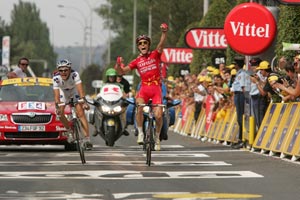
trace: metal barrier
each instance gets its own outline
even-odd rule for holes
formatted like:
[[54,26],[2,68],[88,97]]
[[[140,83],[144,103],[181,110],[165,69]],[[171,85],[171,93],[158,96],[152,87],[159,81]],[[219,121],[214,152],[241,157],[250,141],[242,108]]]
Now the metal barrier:
[[[250,147],[251,151],[259,151],[262,153],[266,153],[271,156],[279,156],[282,158],[289,158],[293,161],[299,160],[300,156],[300,114],[300,103],[296,102],[294,103],[271,103],[267,110],[261,125],[257,132],[257,133],[254,139],[254,118],[250,117],[249,133],[243,131],[243,140],[247,142]],[[237,122],[235,108],[233,107],[225,110],[226,115],[216,119],[207,133],[205,130],[205,121],[206,123],[205,109],[202,109],[196,122],[191,113],[182,127],[180,115],[175,115],[179,117],[176,120],[174,127],[174,132],[185,136],[189,136],[199,140],[203,138],[207,139],[209,141],[226,145],[236,142],[239,128]]]

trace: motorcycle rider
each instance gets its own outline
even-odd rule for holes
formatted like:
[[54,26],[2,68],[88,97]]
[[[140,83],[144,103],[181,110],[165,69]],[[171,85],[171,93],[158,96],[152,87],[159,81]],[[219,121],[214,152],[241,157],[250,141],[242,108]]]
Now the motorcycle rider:
[[69,132],[73,132],[65,116],[65,105],[61,106],[60,104],[64,103],[68,103],[72,98],[76,99],[80,102],[85,102],[76,104],[75,109],[76,107],[77,116],[80,120],[82,124],[83,130],[84,136],[85,134],[84,143],[86,150],[91,150],[93,146],[90,141],[88,121],[87,120],[83,109],[89,110],[89,106],[86,102],[82,82],[80,78],[79,73],[71,68],[71,62],[66,59],[62,59],[57,64],[57,69],[58,71],[54,73],[53,78],[53,88],[56,107],[56,113],[60,116],[60,120],[68,131]]
[[[108,69],[107,69],[105,74],[106,76],[106,81],[105,83],[118,85],[121,89],[123,93],[123,98],[127,97],[126,96],[126,94],[123,90],[123,85],[117,82],[117,71],[115,69],[111,68],[110,68]],[[123,132],[124,135],[127,136],[129,135],[129,132],[125,129],[126,125],[126,114],[124,111],[121,115],[121,120]],[[95,133],[92,135],[94,136],[98,135],[98,133],[95,129]],[[98,94],[97,97],[98,98],[99,98]],[[94,113],[96,113],[95,111]],[[100,90],[101,92],[101,89]],[[100,129],[101,131],[101,128]]]
[[[160,27],[162,32],[160,40],[155,50],[151,51],[150,52],[151,38],[145,35],[141,35],[136,38],[136,44],[138,49],[140,53],[138,57],[132,61],[125,67],[121,67],[122,63],[119,59],[116,64],[116,68],[119,74],[122,74],[134,69],[137,69],[140,75],[141,79],[141,87],[136,97],[136,101],[137,105],[140,104],[147,103],[151,97],[153,104],[162,104],[161,77],[160,63],[161,63],[160,57],[163,51],[164,45],[166,40],[168,28],[167,24],[163,23]],[[154,112],[156,123],[156,130],[155,145],[154,150],[159,151],[160,149],[160,134],[163,123],[163,111],[162,107],[154,107]],[[144,141],[143,124],[143,106],[138,106],[136,117],[137,126],[138,130],[138,136],[137,143],[141,145]]]

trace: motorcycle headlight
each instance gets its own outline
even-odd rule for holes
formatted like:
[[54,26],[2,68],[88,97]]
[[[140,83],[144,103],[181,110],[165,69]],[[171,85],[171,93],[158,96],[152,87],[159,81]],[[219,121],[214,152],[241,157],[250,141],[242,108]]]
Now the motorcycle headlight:
[[122,107],[121,106],[117,106],[113,108],[113,111],[116,112],[121,112],[122,111]]
[[143,112],[148,113],[149,113],[149,109],[150,110],[149,106],[144,106],[143,108]]
[[103,112],[109,112],[110,110],[110,108],[108,106],[104,105],[102,106],[101,107]]

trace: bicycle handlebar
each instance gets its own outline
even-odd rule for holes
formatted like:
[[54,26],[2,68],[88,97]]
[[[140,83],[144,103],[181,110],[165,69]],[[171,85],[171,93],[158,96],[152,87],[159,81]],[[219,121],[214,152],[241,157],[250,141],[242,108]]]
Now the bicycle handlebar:
[[159,107],[166,107],[166,105],[162,104],[154,104],[150,103],[152,104],[147,103],[149,104],[144,103],[143,104],[139,104],[135,105],[138,107],[139,106],[146,106]]
[[64,102],[57,104],[60,108],[60,106],[70,105],[74,105],[78,103],[84,103],[85,101],[85,100],[81,98],[76,101],[72,100],[67,103]]

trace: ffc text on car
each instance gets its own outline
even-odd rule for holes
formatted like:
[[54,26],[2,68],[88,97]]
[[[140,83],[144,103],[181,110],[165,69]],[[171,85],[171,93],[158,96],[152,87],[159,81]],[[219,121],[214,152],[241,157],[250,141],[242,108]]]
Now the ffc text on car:
[[[55,112],[55,105],[52,84],[52,79],[48,78],[35,78],[32,77],[28,78],[20,78],[8,79],[0,81],[0,144],[4,145],[14,144],[18,145],[25,144],[35,145],[33,144],[46,145],[52,144],[55,145],[64,145],[66,150],[76,150],[76,146],[72,143],[68,143],[70,135],[59,120]],[[67,108],[66,111],[67,119],[71,113]]]

